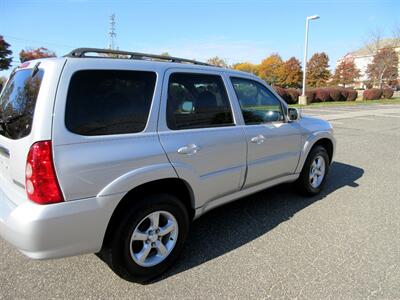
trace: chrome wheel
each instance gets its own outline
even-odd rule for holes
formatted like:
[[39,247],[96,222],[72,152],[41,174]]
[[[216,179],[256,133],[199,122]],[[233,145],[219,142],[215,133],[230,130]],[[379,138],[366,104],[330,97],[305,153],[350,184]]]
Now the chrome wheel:
[[151,267],[160,263],[167,258],[175,246],[178,236],[178,224],[174,216],[170,213],[166,211],[156,211],[143,218],[136,227],[131,237],[130,244],[130,253],[133,260],[139,265],[143,267]]
[[314,188],[318,188],[321,184],[325,175],[325,168],[326,170],[325,162],[324,158],[320,155],[319,155],[314,158],[314,159],[311,165],[309,173],[309,181],[312,187]]

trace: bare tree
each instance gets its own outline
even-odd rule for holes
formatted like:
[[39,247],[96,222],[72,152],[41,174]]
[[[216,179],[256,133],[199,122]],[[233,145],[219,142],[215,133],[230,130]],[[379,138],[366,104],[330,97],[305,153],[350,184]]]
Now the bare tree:
[[226,67],[224,68],[228,67],[228,65],[225,59],[221,58],[217,56],[210,58],[206,61],[207,63],[212,65],[222,67]]
[[400,45],[400,24],[396,24],[393,28],[392,32],[394,40],[394,45],[395,47],[399,47]]
[[374,56],[372,63],[368,65],[367,72],[369,79],[374,85],[379,85],[381,89],[384,83],[389,84],[398,77],[398,55],[392,47],[388,47],[379,50]]
[[371,55],[375,54],[378,50],[382,48],[382,39],[383,33],[381,29],[380,28],[376,28],[374,29],[369,31],[368,36],[365,40],[364,45],[365,43],[365,47]]

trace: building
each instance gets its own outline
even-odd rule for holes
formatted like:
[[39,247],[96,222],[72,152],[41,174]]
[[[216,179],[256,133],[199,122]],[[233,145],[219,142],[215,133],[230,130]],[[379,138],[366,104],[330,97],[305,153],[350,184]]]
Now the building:
[[[375,55],[376,51],[372,45],[368,45],[364,47],[352,52],[347,53],[346,55],[341,58],[337,59],[336,66],[337,66],[343,61],[353,61],[357,67],[360,71],[361,77],[357,78],[354,84],[354,88],[365,88],[365,85],[368,80],[368,77],[366,73],[368,65],[372,63],[374,55]],[[400,85],[400,41],[393,39],[384,39],[379,42],[379,49],[390,47],[394,48],[398,54],[399,58],[398,72],[399,76],[397,79],[397,84]]]

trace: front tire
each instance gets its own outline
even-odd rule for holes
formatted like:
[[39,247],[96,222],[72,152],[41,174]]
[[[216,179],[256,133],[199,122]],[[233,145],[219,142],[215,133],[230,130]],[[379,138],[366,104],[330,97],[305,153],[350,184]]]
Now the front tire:
[[308,196],[312,196],[316,195],[320,193],[326,181],[329,169],[329,165],[330,161],[329,156],[325,148],[321,146],[315,146],[310,152],[306,160],[302,170],[298,179],[296,183],[298,189],[301,194]]
[[110,260],[109,264],[115,273],[124,279],[134,282],[144,283],[160,275],[173,264],[178,257],[182,249],[188,233],[190,224],[187,209],[177,197],[169,194],[158,194],[145,197],[127,213],[116,230],[110,247],[108,256]]

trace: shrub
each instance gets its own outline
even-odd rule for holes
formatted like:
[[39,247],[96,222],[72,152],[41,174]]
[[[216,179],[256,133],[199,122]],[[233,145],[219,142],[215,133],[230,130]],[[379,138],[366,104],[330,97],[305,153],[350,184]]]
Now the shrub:
[[307,90],[306,89],[305,94],[307,98],[307,102],[310,103],[314,103],[315,101],[315,90]]
[[388,99],[392,98],[392,97],[394,93],[394,91],[390,88],[384,88],[383,91],[383,98]]
[[358,92],[356,90],[350,88],[346,89],[348,94],[348,95],[345,100],[350,101],[354,101],[356,100],[358,96]]
[[294,104],[298,103],[298,99],[300,95],[298,91],[297,90],[293,88],[288,88],[290,89],[286,89],[286,93],[288,94],[290,99],[290,103],[288,104]]
[[341,93],[342,98],[346,100],[348,99],[349,95],[349,90],[351,89],[340,87],[339,89]]
[[330,101],[330,94],[328,89],[324,88],[317,88],[315,92],[315,98],[316,102],[325,102]]
[[382,91],[381,89],[377,89],[373,88],[374,89],[368,89],[363,92],[363,100],[377,100],[381,98],[382,96]]
[[346,100],[346,98],[342,96],[341,90],[338,88],[330,88],[328,89],[330,97],[332,101],[337,101]]
[[277,86],[272,86],[273,88],[276,92],[285,102],[289,104],[290,100],[291,102],[290,96],[286,91],[285,89]]

